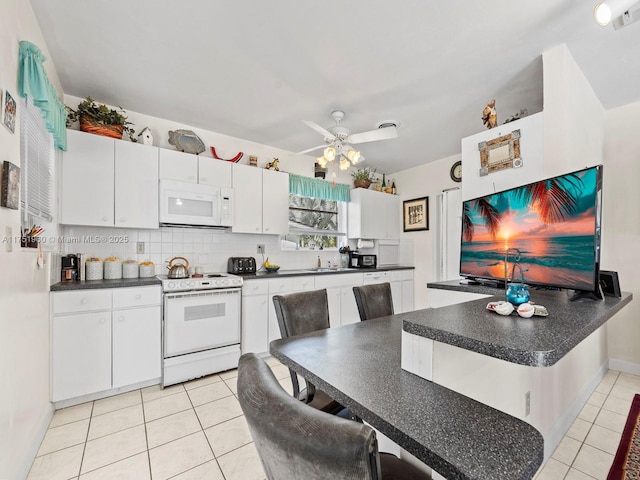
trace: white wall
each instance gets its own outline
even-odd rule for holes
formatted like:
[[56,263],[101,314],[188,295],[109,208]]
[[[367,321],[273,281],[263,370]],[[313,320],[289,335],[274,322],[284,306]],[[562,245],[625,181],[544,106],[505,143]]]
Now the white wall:
[[426,283],[438,280],[439,265],[437,248],[439,235],[437,227],[438,209],[437,197],[445,189],[460,186],[460,184],[451,180],[449,172],[452,165],[461,158],[459,154],[441,160],[391,174],[389,177],[394,179],[401,202],[425,196],[429,197],[429,230],[425,231],[407,232],[401,232],[401,240],[409,245],[413,242],[414,270],[414,305],[416,309],[428,307]]
[[[21,250],[20,245],[13,245],[13,251],[7,253],[4,240],[0,244],[0,263],[3,273],[0,277],[0,384],[2,391],[0,398],[0,479],[16,479],[25,478],[52,415],[52,407],[49,401],[49,313],[48,290],[49,282],[48,269],[36,269],[37,252],[29,249]],[[0,19],[0,89],[8,91],[18,100],[17,75],[19,41],[27,40],[37,45],[46,57],[50,56],[28,1],[21,0],[3,0]],[[4,126],[0,126],[0,160],[7,160],[20,166],[19,112],[15,134],[11,134]],[[20,218],[19,211],[0,208],[0,237],[6,241],[6,228],[11,227],[14,236],[20,234]],[[53,65],[49,59],[44,63],[48,76],[60,93],[61,88]]]
[[640,193],[640,137],[637,132],[640,121],[640,102],[610,110],[607,114],[605,141],[605,165],[603,173],[603,195],[602,252],[601,269],[618,271],[621,289],[633,293],[635,299],[608,322],[608,347],[611,367],[631,371],[640,375],[640,305],[637,300],[640,296],[640,209],[637,204]]

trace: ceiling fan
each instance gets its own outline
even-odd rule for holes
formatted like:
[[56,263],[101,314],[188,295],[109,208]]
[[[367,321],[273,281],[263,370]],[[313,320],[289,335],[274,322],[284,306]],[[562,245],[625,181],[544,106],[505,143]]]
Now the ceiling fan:
[[359,152],[351,145],[369,142],[391,139],[398,137],[396,124],[389,122],[381,123],[377,129],[358,133],[351,133],[351,130],[340,125],[340,123],[346,114],[340,110],[336,110],[331,113],[332,118],[336,122],[335,126],[326,129],[314,122],[307,120],[302,120],[306,125],[324,136],[325,143],[302,151],[297,153],[304,154],[324,147],[324,155],[318,158],[318,162],[323,169],[330,161],[339,160],[340,169],[345,170],[352,164],[364,159]]

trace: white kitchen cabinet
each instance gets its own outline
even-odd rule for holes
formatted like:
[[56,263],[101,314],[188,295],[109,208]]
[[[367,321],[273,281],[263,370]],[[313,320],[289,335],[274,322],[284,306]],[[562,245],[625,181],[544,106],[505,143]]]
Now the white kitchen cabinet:
[[348,238],[381,239],[399,239],[400,233],[400,201],[398,196],[367,189],[359,188],[350,191],[351,198],[348,207]]
[[158,228],[158,148],[67,129],[68,150],[63,154],[61,166],[60,193],[60,222],[64,224],[97,226],[116,226],[132,228]]
[[60,223],[67,224],[101,226],[114,226],[114,139],[72,130],[67,130],[67,150],[61,158]]
[[232,188],[232,163],[210,157],[201,157],[201,156],[169,149],[159,149],[159,178],[169,179],[189,183],[196,183],[214,186]]
[[121,141],[114,141],[115,149],[114,206],[114,224],[119,227],[140,228],[158,228],[159,224],[158,219],[158,151],[156,147]]
[[103,393],[105,397],[110,390],[134,385],[159,383],[161,372],[161,286],[142,286],[121,288],[51,292],[51,396],[53,403]]
[[394,313],[401,313],[413,310],[414,306],[413,283],[413,270],[409,269],[405,270],[392,270],[386,271],[364,272],[363,285],[385,283],[389,282],[391,290]]
[[269,295],[268,308],[269,306],[268,319],[268,342],[275,340],[280,339],[281,335],[273,301],[273,296],[275,295],[314,290],[315,286],[315,281],[314,276],[299,276],[294,277],[283,277],[276,279],[271,279],[268,281]]
[[268,303],[269,299],[268,292],[268,282],[265,280],[246,280],[243,285],[242,290],[242,317],[241,340],[241,347],[242,353],[261,353],[268,352],[268,312],[269,314]]
[[232,181],[234,193],[234,218],[232,231],[237,233],[284,234],[288,233],[288,216],[289,212],[288,203],[289,193],[288,174],[239,164],[233,164],[233,172]]
[[52,401],[57,401],[111,389],[111,312],[106,310],[100,312],[71,314],[54,317],[52,328],[52,349],[51,354],[52,364],[51,373]]
[[353,286],[358,286],[363,284],[363,273],[343,273],[339,274],[325,274],[316,276],[315,289],[327,288],[329,306],[330,324],[332,327],[354,323],[360,321],[354,294],[353,293]]

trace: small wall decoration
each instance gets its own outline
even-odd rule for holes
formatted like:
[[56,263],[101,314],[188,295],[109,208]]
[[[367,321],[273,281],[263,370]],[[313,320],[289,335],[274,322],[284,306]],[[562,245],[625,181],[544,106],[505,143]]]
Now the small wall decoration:
[[267,169],[272,170],[279,171],[279,160],[278,158],[274,158],[272,162],[268,162],[265,166],[264,168]]
[[481,177],[493,172],[509,168],[517,168],[522,167],[523,162],[520,156],[520,130],[518,129],[508,134],[489,141],[480,142],[478,145],[480,152],[480,159],[481,167],[479,172]]
[[174,131],[168,131],[168,137],[169,135],[168,143],[176,147],[177,150],[187,153],[198,154],[204,152],[206,148],[202,140],[194,132],[190,130],[179,129]]
[[19,192],[20,168],[13,164],[7,161],[4,161],[2,167],[2,178],[0,192],[0,206],[16,210],[18,210],[20,201]]
[[149,127],[145,127],[137,136],[138,136],[138,142],[144,145],[148,145],[151,146],[153,145],[153,141],[154,139],[151,131]]
[[428,197],[424,197],[406,201],[403,202],[403,229],[405,232],[412,231],[429,230],[429,220]]
[[2,122],[6,127],[12,134],[15,132],[17,105],[15,100],[9,92],[5,90],[4,95],[2,98]]

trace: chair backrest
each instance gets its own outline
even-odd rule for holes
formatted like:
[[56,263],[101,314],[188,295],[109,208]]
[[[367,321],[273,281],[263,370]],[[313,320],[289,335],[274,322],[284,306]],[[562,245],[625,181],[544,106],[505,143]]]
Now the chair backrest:
[[375,431],[369,426],[322,412],[296,400],[285,392],[264,360],[251,352],[240,357],[237,388],[239,401],[268,480],[290,480],[295,479],[316,480],[337,479],[351,480],[380,479],[379,458]]
[[394,314],[391,290],[389,282],[388,283],[375,284],[362,286],[354,286],[353,290],[359,314],[361,321],[377,318]]
[[285,295],[274,295],[273,301],[282,339],[290,336],[308,333],[319,330],[325,329],[330,327],[328,302],[326,289],[294,293]]

